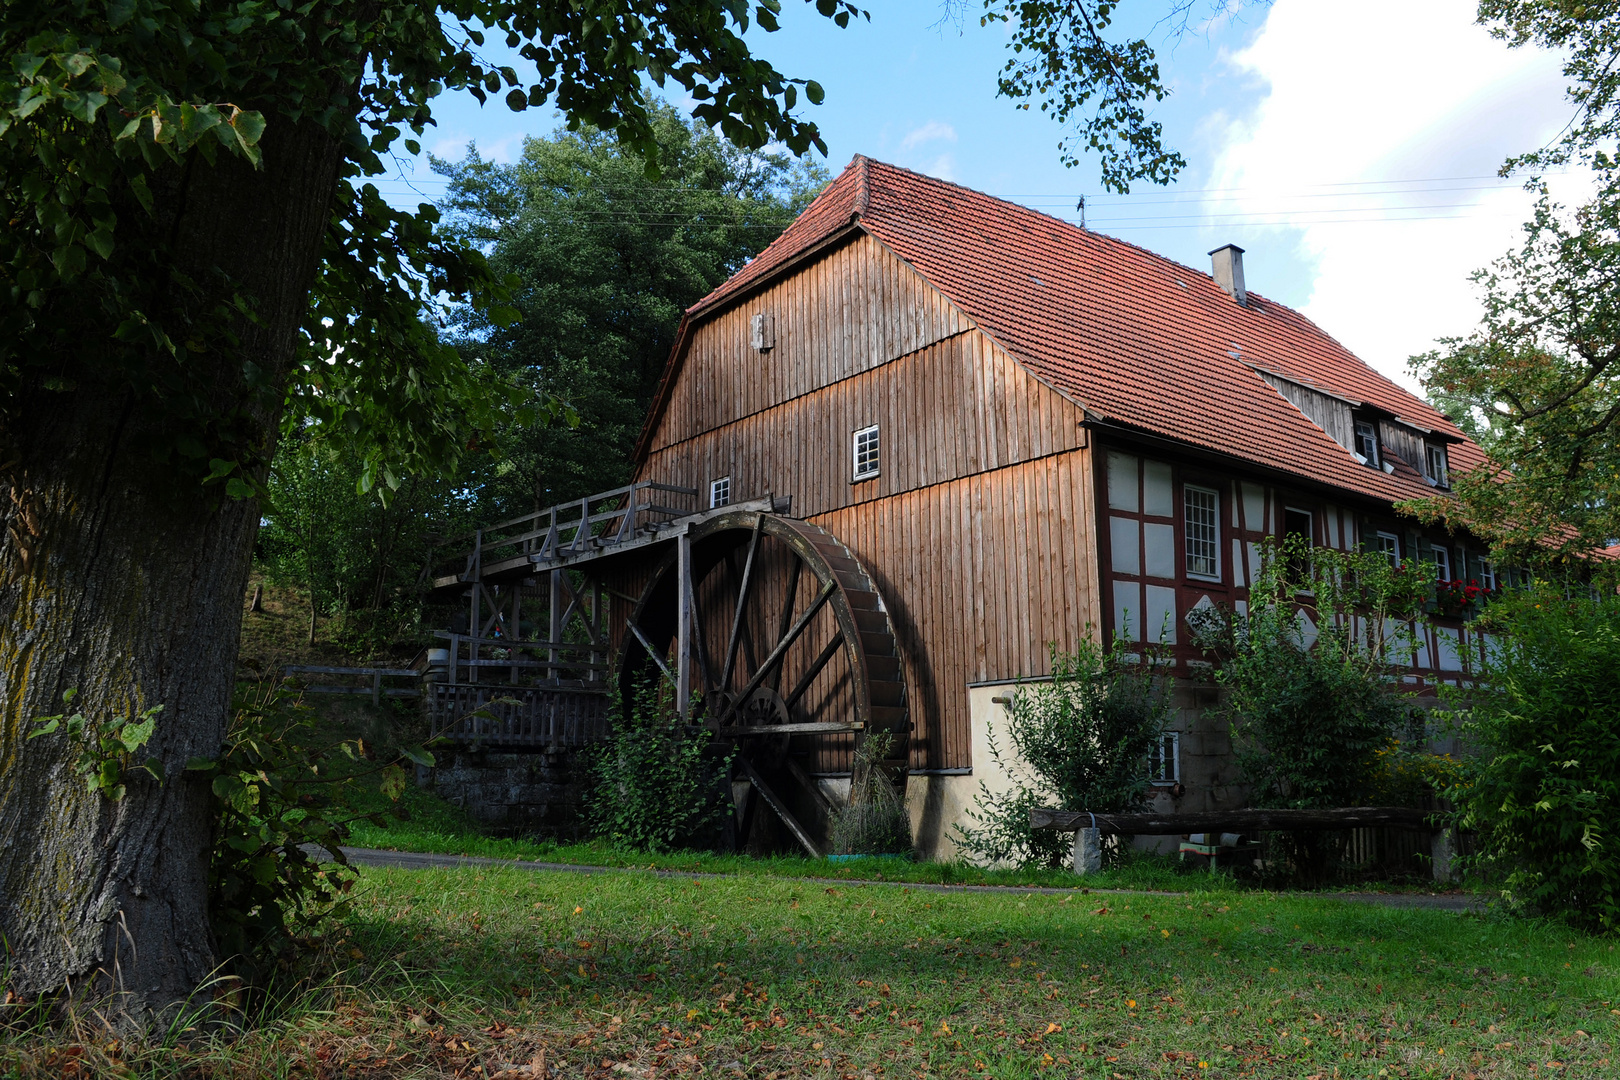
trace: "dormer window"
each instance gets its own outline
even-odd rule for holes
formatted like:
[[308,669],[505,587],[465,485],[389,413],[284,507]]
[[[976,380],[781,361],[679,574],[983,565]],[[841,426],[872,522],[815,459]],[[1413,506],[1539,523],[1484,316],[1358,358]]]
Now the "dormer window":
[[1354,426],[1355,430],[1355,450],[1365,464],[1376,468],[1381,465],[1378,434],[1376,425],[1369,421],[1356,421]]
[[1442,444],[1429,444],[1426,448],[1426,476],[1430,483],[1438,487],[1444,488],[1449,486],[1449,474],[1446,447]]

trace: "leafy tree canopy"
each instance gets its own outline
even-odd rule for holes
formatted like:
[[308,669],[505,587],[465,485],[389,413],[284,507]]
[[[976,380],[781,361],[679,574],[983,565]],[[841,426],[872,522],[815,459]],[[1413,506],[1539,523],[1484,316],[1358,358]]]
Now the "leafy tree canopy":
[[[1503,171],[1524,173],[1539,198],[1520,247],[1474,277],[1484,294],[1485,314],[1479,329],[1412,360],[1434,400],[1476,438],[1489,452],[1489,465],[1457,479],[1458,500],[1430,500],[1412,507],[1428,518],[1446,517],[1495,542],[1499,553],[1519,561],[1579,558],[1620,538],[1620,261],[1620,170],[1613,149],[1620,122],[1620,3],[1571,4],[1556,0],[1482,0],[1479,20],[1511,46],[1537,45],[1563,51],[1574,117],[1558,141],[1509,161]],[[1544,180],[1549,170],[1589,168],[1596,182],[1595,197],[1573,210],[1552,200]]]
[[458,308],[454,325],[463,355],[504,382],[524,387],[534,399],[565,398],[580,422],[568,430],[542,424],[516,425],[501,438],[499,472],[483,490],[484,510],[493,517],[509,516],[614,487],[627,480],[631,452],[685,309],[719,285],[780,234],[828,179],[823,169],[785,154],[743,150],[700,123],[688,122],[670,105],[655,102],[650,113],[660,171],[650,176],[645,158],[598,129],[560,130],[548,139],[529,139],[519,162],[504,167],[481,158],[473,147],[459,164],[435,160],[435,168],[452,181],[443,206],[451,235],[486,252],[495,272],[518,280],[511,299],[522,320],[505,326],[471,305]]

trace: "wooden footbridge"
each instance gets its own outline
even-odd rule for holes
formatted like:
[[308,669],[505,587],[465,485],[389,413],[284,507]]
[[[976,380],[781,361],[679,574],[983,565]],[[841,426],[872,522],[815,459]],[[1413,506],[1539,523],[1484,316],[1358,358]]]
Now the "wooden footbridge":
[[436,730],[457,741],[507,749],[555,750],[581,747],[608,735],[610,692],[664,684],[666,698],[687,722],[712,729],[718,745],[733,750],[740,836],[751,834],[755,803],[767,804],[799,845],[816,853],[856,743],[881,730],[891,736],[886,768],[903,785],[911,730],[902,671],[889,614],[872,579],[846,546],[815,524],[792,518],[790,500],[773,496],[700,510],[698,489],[643,481],[488,526],[439,545],[456,553],[427,569],[434,598],[467,602],[465,627],[440,633],[447,646],[432,660],[427,702]]

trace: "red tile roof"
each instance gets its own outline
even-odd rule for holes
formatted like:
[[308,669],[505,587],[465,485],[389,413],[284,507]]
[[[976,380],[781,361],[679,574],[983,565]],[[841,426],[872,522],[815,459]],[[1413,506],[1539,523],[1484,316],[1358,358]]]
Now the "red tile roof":
[[1387,411],[1410,423],[1457,440],[1450,448],[1451,468],[1464,471],[1482,461],[1482,453],[1441,413],[1372,369],[1299,313],[1250,291],[1247,307],[1238,304],[1207,275],[1132,245],[993,197],[859,156],[771,246],[687,313],[690,324],[727,305],[854,225],[890,247],[1030,369],[1097,416],[1298,476],[1390,501],[1433,493],[1413,469],[1390,474],[1362,465],[1255,373],[1257,367]]

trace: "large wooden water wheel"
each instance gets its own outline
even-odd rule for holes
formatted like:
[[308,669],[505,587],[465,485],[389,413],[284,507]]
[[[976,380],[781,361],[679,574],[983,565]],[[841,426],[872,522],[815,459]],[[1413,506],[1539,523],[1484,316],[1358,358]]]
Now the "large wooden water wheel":
[[[678,546],[655,568],[628,622],[618,668],[623,692],[652,680],[679,681],[682,618],[689,619],[685,643],[690,690],[698,702],[689,719],[714,731],[717,741],[733,748],[740,843],[761,832],[755,807],[763,803],[800,847],[819,855],[834,802],[816,778],[850,773],[856,748],[880,732],[888,734],[889,748],[881,765],[902,791],[907,770],[910,728],[902,672],[889,615],[871,578],[845,545],[816,525],[770,513],[734,510],[692,524],[684,551]],[[684,599],[680,559],[689,558]]]

